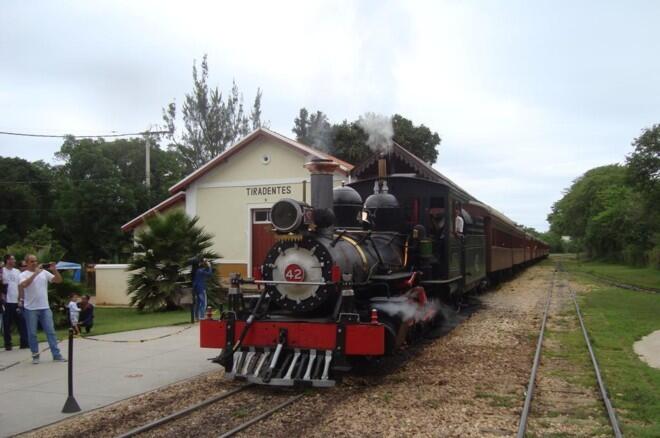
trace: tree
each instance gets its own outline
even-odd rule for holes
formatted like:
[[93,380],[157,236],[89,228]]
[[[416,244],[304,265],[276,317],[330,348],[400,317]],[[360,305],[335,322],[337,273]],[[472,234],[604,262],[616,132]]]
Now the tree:
[[340,124],[334,125],[332,129],[332,146],[329,152],[334,156],[350,163],[358,164],[368,158],[373,153],[367,145],[368,136],[362,128],[355,122],[350,123],[345,120]]
[[635,149],[626,159],[629,170],[629,175],[632,182],[641,189],[649,189],[655,192],[660,190],[660,124],[655,124],[652,128],[644,130],[641,136],[635,139],[632,144]]
[[[633,264],[639,264],[643,255],[644,225],[639,195],[627,183],[627,169],[619,165],[610,165],[591,169],[575,181],[562,198],[553,205],[548,221],[551,225],[550,230],[559,236],[568,235],[583,246],[589,256],[624,261]],[[624,250],[627,254],[624,258]]]
[[[297,140],[303,143],[323,150],[341,159],[354,164],[358,164],[373,152],[367,144],[369,137],[361,125],[362,118],[352,122],[346,120],[338,124],[331,124],[325,114],[320,111],[310,115],[306,108],[301,108],[298,116],[294,120],[294,126],[292,130],[296,135]],[[438,153],[437,148],[441,141],[439,135],[423,125],[415,126],[412,121],[396,113],[391,119],[392,123],[393,140],[406,149],[428,163],[433,164],[437,159]]]
[[[632,144],[634,151],[627,156],[628,178],[631,184],[639,198],[637,208],[640,212],[639,225],[641,248],[649,265],[660,268],[660,220],[657,219],[660,215],[660,125],[656,124],[649,129],[644,130],[641,136],[635,139]],[[630,253],[632,248],[628,248],[627,252]]]
[[411,120],[405,118],[399,114],[395,114],[392,118],[392,122],[394,130],[394,135],[393,140],[412,153],[423,160],[431,164],[436,162],[438,154],[437,148],[441,141],[439,135],[423,125],[415,126]]
[[0,223],[5,227],[0,234],[0,248],[21,241],[29,232],[51,222],[51,211],[54,188],[55,169],[41,161],[32,163],[19,158],[0,157],[0,218]]
[[334,138],[332,134],[333,127],[329,122],[326,114],[318,110],[310,115],[305,107],[300,109],[299,115],[294,121],[294,126],[293,131],[296,135],[297,141],[324,151],[329,151],[331,148],[331,144]]
[[119,260],[132,252],[130,235],[121,231],[120,226],[168,196],[168,188],[182,177],[182,170],[174,152],[161,150],[157,147],[151,149],[151,188],[149,192],[145,185],[145,139],[126,139],[109,142],[102,140],[68,138],[56,156],[64,162],[58,169],[58,190],[54,206],[57,218],[54,222],[57,237],[61,240],[71,258],[78,261]]
[[176,127],[176,104],[173,102],[163,109],[163,119],[167,128],[171,132],[170,139],[174,142],[169,146],[180,152],[188,172],[195,170],[249,133],[251,124],[253,129],[262,126],[261,117],[261,109],[262,91],[258,88],[252,111],[249,116],[245,112],[243,102],[243,96],[239,91],[237,84],[233,81],[231,90],[225,99],[217,87],[209,89],[207,55],[204,55],[201,65],[201,72],[198,72],[197,65],[193,62],[193,90],[190,94],[186,94],[182,108],[182,114],[184,127],[181,136],[177,139],[175,135]]
[[[220,257],[212,249],[212,236],[197,225],[198,218],[190,219],[183,211],[174,211],[164,215],[156,215],[146,221],[146,230],[135,235],[135,256],[131,259],[128,270],[134,272],[129,278],[129,292],[131,305],[136,305],[139,310],[169,310],[177,308],[177,303],[184,290],[184,284],[190,281],[187,277],[186,269],[190,267],[190,260],[194,257],[200,257],[212,260]],[[219,290],[217,280],[209,284],[207,290],[210,302],[217,302]]]

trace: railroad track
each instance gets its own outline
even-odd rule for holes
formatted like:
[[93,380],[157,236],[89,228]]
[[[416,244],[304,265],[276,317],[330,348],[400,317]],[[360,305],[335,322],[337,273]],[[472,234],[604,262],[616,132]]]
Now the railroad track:
[[[153,431],[176,420],[181,420],[210,406],[222,400],[226,400],[256,385],[251,384],[246,384],[185,408],[119,435],[118,438],[126,438],[133,437],[148,432]],[[224,432],[219,432],[219,437],[223,438],[232,436],[269,417],[276,412],[286,407],[302,398],[306,394],[298,394],[288,397],[284,397],[285,400],[265,411],[246,420]]]
[[[519,438],[523,438],[526,432],[528,420],[530,413],[541,355],[543,342],[547,319],[554,291],[558,283],[558,273],[565,272],[559,263],[553,273],[551,284],[546,301],[534,359],[527,390],[524,406],[521,414],[517,436]],[[570,284],[566,282],[565,286],[574,305],[581,329],[590,357],[595,374],[601,398],[605,407],[610,425],[614,436],[618,438],[622,436],[616,414],[609,398],[606,387],[601,375],[600,369],[591,344],[574,291],[571,289]]]

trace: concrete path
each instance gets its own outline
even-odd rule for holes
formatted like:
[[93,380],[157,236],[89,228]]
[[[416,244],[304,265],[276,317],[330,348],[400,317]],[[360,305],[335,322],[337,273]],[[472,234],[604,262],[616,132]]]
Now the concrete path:
[[[199,348],[199,327],[195,326],[172,326],[125,332],[94,337],[103,341],[76,338],[74,342],[74,395],[83,412],[98,408],[129,397],[209,371],[218,370],[219,366],[207,361],[216,351]],[[50,351],[41,353],[41,364],[32,365],[29,350],[1,351],[0,353],[0,436],[8,436],[46,425],[76,414],[62,414],[61,410],[67,398],[67,364],[53,362]],[[68,343],[64,341],[59,344],[63,355],[68,356]],[[47,344],[41,343],[40,350],[47,348]],[[132,342],[143,339],[151,339],[145,342]],[[110,342],[106,341],[132,341],[128,342]]]
[[652,367],[660,369],[660,329],[646,336],[634,344],[634,350],[642,360]]

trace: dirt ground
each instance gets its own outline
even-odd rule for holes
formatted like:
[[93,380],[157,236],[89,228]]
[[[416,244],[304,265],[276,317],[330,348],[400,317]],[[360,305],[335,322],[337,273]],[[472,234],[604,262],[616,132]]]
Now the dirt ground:
[[[409,357],[395,369],[382,373],[349,376],[340,386],[327,390],[309,390],[303,399],[245,431],[242,435],[281,437],[304,436],[441,436],[482,437],[515,435],[524,398],[542,314],[554,269],[548,264],[531,267],[514,279],[479,297],[483,307],[448,334],[405,352]],[[214,392],[236,386],[222,381],[218,371],[157,392],[146,394],[32,433],[28,436],[112,436],[209,397]],[[530,435],[545,435],[555,433],[578,436],[598,435],[603,431],[597,407],[598,397],[571,377],[572,367],[560,354],[544,357],[535,407],[530,418]],[[247,395],[215,404],[192,416],[179,420],[152,436],[214,436],[290,395],[261,390],[252,394],[254,401],[246,405]],[[572,329],[565,299],[559,299],[553,304],[548,324],[551,329]],[[577,421],[569,414],[577,409],[580,413]]]

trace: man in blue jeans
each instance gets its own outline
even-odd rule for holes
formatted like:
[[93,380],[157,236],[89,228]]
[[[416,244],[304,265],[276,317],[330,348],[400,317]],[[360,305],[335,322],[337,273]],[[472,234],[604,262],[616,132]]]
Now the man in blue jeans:
[[208,278],[212,275],[212,268],[209,261],[205,259],[202,259],[201,266],[194,270],[193,275],[192,284],[193,290],[195,294],[197,307],[196,314],[198,320],[204,319],[207,305],[206,282]]
[[61,283],[62,279],[53,262],[48,265],[48,270],[44,270],[39,264],[35,255],[30,254],[25,257],[27,268],[21,275],[19,305],[23,304],[27,328],[29,345],[32,353],[32,364],[38,364],[40,359],[37,336],[37,324],[39,323],[46,334],[48,343],[55,362],[67,362],[62,356],[57,344],[52,312],[49,306],[48,297],[48,286],[49,282]]

